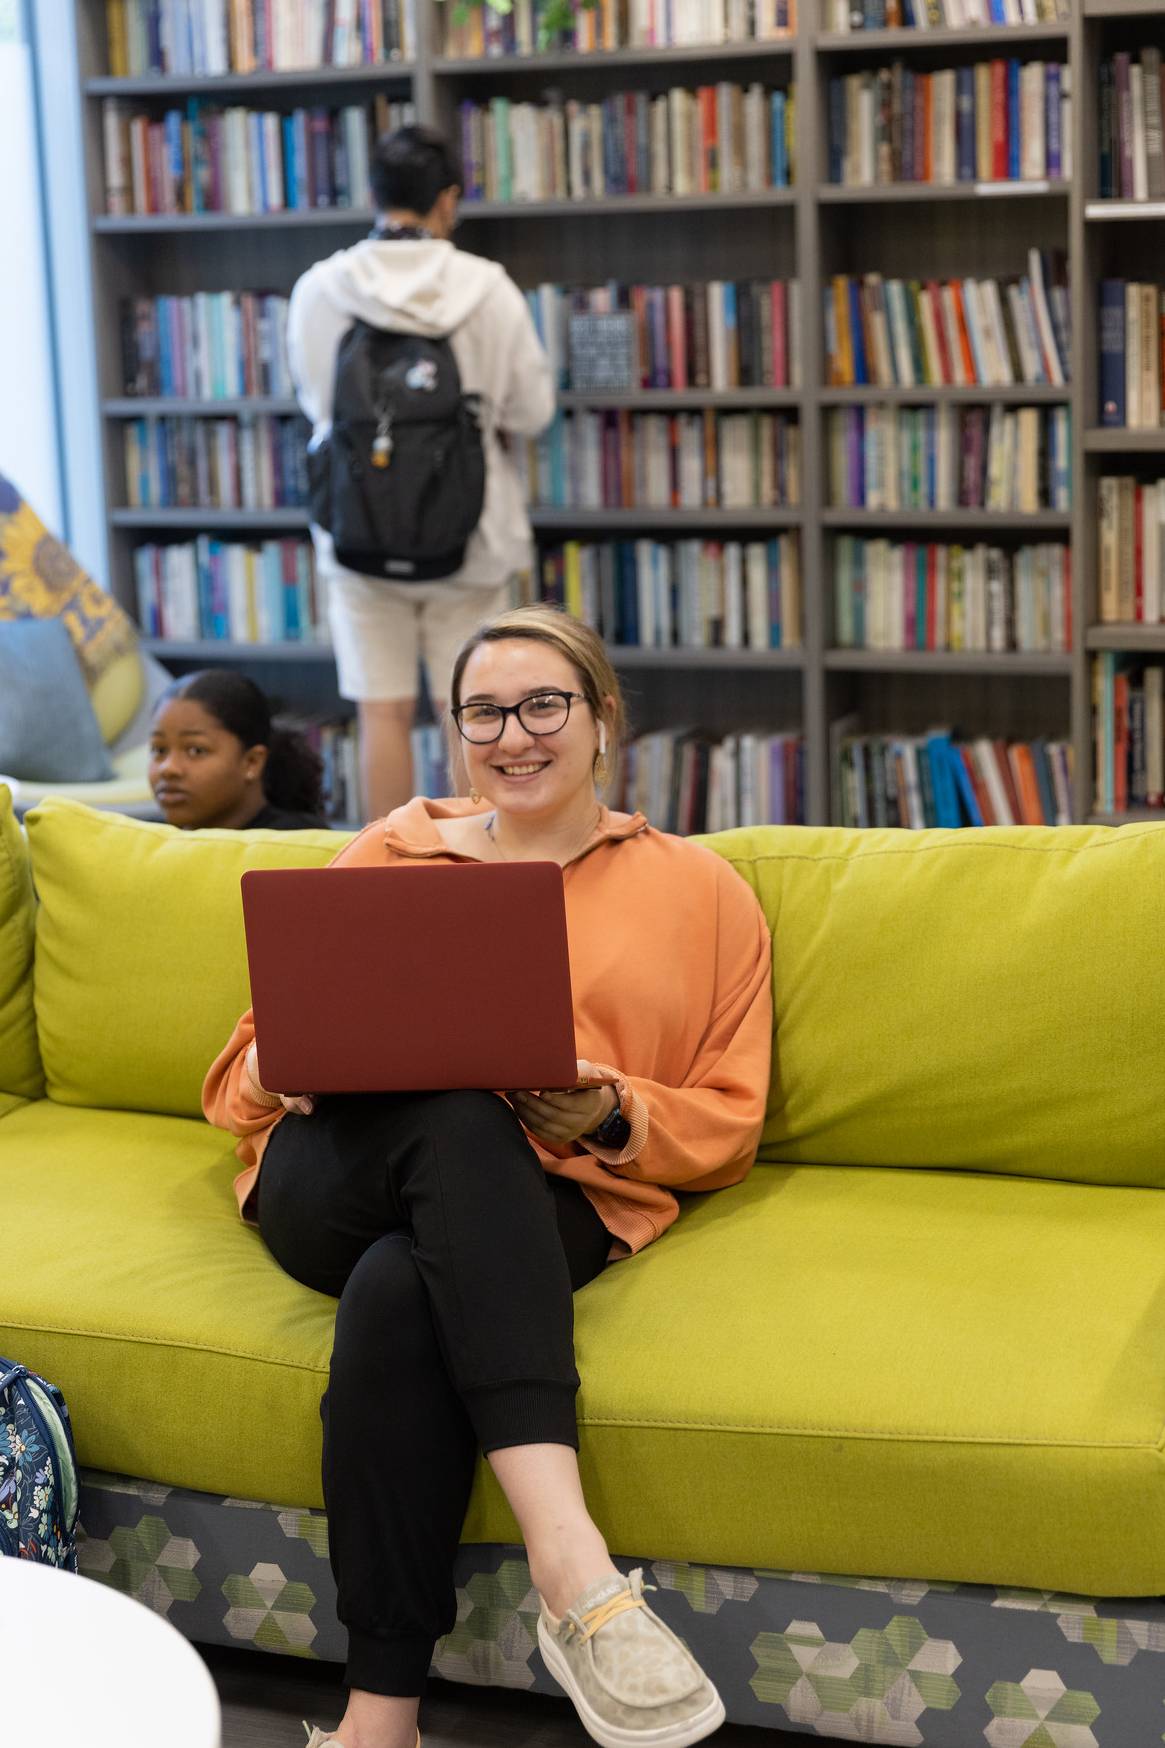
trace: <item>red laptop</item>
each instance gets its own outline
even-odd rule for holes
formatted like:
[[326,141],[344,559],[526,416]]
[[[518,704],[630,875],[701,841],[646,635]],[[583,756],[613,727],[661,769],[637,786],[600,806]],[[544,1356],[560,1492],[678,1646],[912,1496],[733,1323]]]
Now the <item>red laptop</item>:
[[260,1081],[270,1092],[325,1093],[473,1088],[486,1090],[572,1088],[577,1071],[562,870],[554,862],[377,868],[247,871],[241,882]]

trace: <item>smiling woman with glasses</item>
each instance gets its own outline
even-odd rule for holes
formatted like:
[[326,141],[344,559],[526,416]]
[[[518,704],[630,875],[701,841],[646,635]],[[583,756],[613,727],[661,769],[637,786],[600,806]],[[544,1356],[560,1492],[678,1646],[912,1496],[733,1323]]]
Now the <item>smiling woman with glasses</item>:
[[[419,1698],[436,1643],[457,1621],[453,1564],[479,1452],[485,1454],[520,1526],[541,1606],[537,1632],[544,1660],[596,1741],[620,1748],[684,1748],[714,1731],[725,1716],[718,1694],[689,1653],[643,1601],[641,1575],[621,1576],[585,1503],[578,1471],[572,1297],[608,1265],[658,1240],[677,1217],[679,1195],[738,1183],[750,1169],[763,1122],[771,1051],[771,941],[756,897],[723,857],[602,804],[626,726],[621,690],[601,638],[557,609],[534,607],[504,613],[479,629],[459,651],[449,683],[449,752],[462,794],[445,800],[415,799],[357,837],[334,866],[408,868],[489,861],[557,860],[563,870],[579,1063],[577,1088],[278,1098],[258,1083],[251,1014],[244,1015],[203,1090],[207,1117],[240,1136],[241,1196],[277,1262],[299,1280],[339,1300],[324,1424],[324,1489],[341,1618],[349,1631],[349,1706],[333,1737],[314,1732],[308,1748],[416,1748]],[[515,956],[523,952],[523,917],[509,928]]]

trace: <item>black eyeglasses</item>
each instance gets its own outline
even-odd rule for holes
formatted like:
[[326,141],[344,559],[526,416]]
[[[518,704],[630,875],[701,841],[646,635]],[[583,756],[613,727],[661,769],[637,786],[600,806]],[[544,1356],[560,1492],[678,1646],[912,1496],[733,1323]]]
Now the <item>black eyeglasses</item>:
[[488,744],[498,740],[504,732],[506,721],[511,715],[516,716],[521,726],[533,736],[548,736],[561,730],[568,722],[572,700],[586,701],[585,694],[556,690],[544,690],[530,695],[511,707],[491,702],[472,702],[455,708],[451,713],[461,736],[475,744]]

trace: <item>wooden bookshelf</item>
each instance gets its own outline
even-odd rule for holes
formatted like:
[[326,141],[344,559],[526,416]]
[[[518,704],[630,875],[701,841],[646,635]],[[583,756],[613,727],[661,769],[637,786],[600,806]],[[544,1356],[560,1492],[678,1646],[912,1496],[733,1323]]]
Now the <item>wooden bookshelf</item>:
[[[211,532],[249,539],[306,529],[304,511],[128,510],[121,439],[127,419],[171,413],[211,418],[248,413],[294,415],[293,401],[144,401],[125,396],[119,361],[119,302],[126,296],[253,288],[286,293],[312,261],[357,239],[373,215],[352,208],[247,216],[223,214],[112,218],[103,212],[102,101],[115,96],[152,110],[196,96],[271,105],[412,96],[420,117],[453,136],[460,101],[536,95],[544,76],[568,97],[727,79],[796,85],[796,186],[741,194],[462,203],[463,246],[501,260],[519,284],[799,278],[801,327],[789,342],[801,368],[801,388],[562,395],[565,410],[622,408],[633,412],[785,410],[799,417],[802,503],[797,508],[741,510],[532,510],[538,543],[621,537],[758,538],[797,529],[803,582],[802,647],[791,650],[613,649],[616,665],[635,676],[636,715],[650,727],[722,713],[725,731],[754,726],[806,734],[808,821],[830,817],[829,724],[856,710],[864,732],[918,732],[934,721],[954,722],[968,734],[1069,737],[1074,745],[1078,818],[1091,806],[1090,659],[1119,628],[1095,626],[1095,480],[1107,458],[1160,453],[1165,433],[1099,431],[1096,404],[1095,282],[1129,234],[1158,240],[1165,205],[1096,201],[1095,69],[1107,20],[1164,16],[1159,0],[1086,0],[1070,22],[974,29],[819,31],[824,0],[800,0],[799,34],[775,41],[468,59],[440,53],[441,0],[423,0],[416,59],[375,68],[198,78],[110,78],[104,38],[105,0],[75,0],[80,51],[76,82],[85,150],[110,563],[118,598],[134,609],[132,554],[139,541]],[[990,58],[1012,50],[1030,61],[1045,53],[1073,69],[1072,181],[840,188],[827,183],[828,78],[900,57],[924,68]],[[1031,245],[1068,253],[1072,322],[1072,381],[1066,386],[836,388],[825,385],[821,291],[832,275],[876,271],[903,279],[1022,273]],[[832,544],[842,532],[1016,544],[1064,538],[1072,548],[1074,647],[1062,655],[836,649],[833,631]],[[966,511],[875,512],[828,508],[827,419],[832,408],[870,406],[1068,406],[1071,412],[1073,512],[1027,515]],[[177,662],[279,662],[292,680],[331,663],[328,645],[187,643],[151,647]],[[1159,645],[1129,635],[1119,648],[1165,647],[1165,626]]]

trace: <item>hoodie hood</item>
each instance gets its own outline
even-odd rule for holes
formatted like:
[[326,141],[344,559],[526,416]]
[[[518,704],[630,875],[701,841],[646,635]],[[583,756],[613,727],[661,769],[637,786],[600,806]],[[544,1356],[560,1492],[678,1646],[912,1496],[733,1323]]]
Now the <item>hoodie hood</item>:
[[430,338],[449,335],[461,326],[505,275],[501,265],[459,250],[447,240],[428,239],[366,240],[319,263],[315,270],[324,293],[342,314],[390,331],[413,333]]

